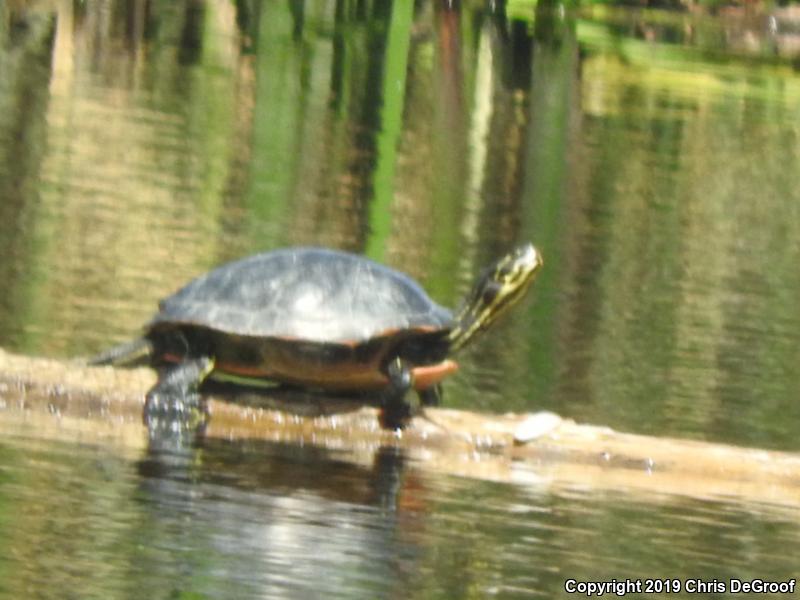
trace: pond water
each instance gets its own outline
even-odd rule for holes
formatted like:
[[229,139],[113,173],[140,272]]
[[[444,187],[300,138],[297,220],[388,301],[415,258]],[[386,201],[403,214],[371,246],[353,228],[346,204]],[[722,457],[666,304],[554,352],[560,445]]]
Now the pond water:
[[[445,384],[445,405],[493,412],[551,410],[569,418],[634,432],[796,452],[800,402],[800,14],[796,9],[644,10],[507,3],[361,0],[52,2],[0,3],[0,347],[17,352],[56,357],[85,356],[135,335],[163,298],[193,276],[237,256],[287,245],[315,244],[360,252],[413,274],[440,303],[454,307],[483,267],[521,240],[533,240],[546,259],[526,302],[460,356],[462,370]],[[662,578],[717,580],[798,577],[800,507],[594,490],[590,485],[558,490],[434,476],[394,451],[377,452],[372,464],[357,465],[323,449],[214,440],[180,451],[141,448],[132,443],[76,439],[6,422],[0,413],[0,596],[9,598],[484,597],[552,597],[564,595],[565,581]]]

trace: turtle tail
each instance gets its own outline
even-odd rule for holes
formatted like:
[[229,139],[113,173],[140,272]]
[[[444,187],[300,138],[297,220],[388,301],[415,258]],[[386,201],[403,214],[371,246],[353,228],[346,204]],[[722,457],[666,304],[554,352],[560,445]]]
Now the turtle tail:
[[141,337],[110,348],[87,360],[87,364],[97,366],[105,365],[124,366],[132,366],[147,363],[153,352],[153,346],[151,341],[145,337]]

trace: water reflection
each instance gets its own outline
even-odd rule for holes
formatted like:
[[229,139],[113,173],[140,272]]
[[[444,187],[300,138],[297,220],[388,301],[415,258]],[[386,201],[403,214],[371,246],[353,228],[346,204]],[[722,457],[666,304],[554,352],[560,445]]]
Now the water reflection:
[[[408,537],[413,530],[401,514],[423,507],[413,496],[419,482],[403,473],[403,458],[396,449],[380,449],[371,468],[356,466],[318,449],[252,442],[246,444],[203,440],[198,447],[180,454],[153,450],[137,467],[141,480],[135,503],[141,510],[141,534],[148,540],[146,553],[135,560],[145,571],[155,574],[154,582],[178,573],[171,584],[173,593],[190,593],[193,589],[217,597],[333,593],[346,590],[382,595],[382,591],[396,586],[403,571],[412,571],[421,551]],[[209,564],[221,569],[225,576],[206,585]]]
[[45,440],[23,426],[14,433],[4,429],[0,453],[0,505],[6,518],[0,519],[0,564],[4,571],[2,596],[62,596],[72,590],[82,596],[169,598],[180,594],[224,598],[334,594],[358,597],[412,597],[490,595],[558,597],[566,579],[644,578],[676,574],[717,579],[758,577],[779,580],[795,577],[794,549],[800,540],[797,509],[682,499],[671,496],[636,496],[571,488],[550,490],[546,484],[522,488],[429,476],[388,449],[359,466],[318,449],[253,442],[208,441],[183,454],[152,452],[139,456],[129,449]]

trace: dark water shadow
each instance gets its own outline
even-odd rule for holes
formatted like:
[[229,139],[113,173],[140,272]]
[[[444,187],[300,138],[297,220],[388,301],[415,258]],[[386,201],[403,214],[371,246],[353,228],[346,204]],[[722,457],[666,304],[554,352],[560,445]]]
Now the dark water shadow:
[[146,454],[136,466],[147,493],[158,495],[163,483],[172,486],[177,482],[203,486],[215,486],[223,496],[243,491],[260,494],[292,494],[300,491],[333,501],[392,510],[397,508],[396,499],[401,490],[406,460],[403,450],[397,447],[386,446],[376,449],[371,464],[357,464],[350,458],[339,458],[335,451],[312,446],[302,446],[257,440],[228,440],[198,436],[191,445],[178,445],[170,446],[151,444]]
[[[168,579],[176,595],[194,589],[215,595],[203,577],[209,560],[227,573],[226,578],[261,594],[276,589],[302,595],[320,586],[340,589],[354,559],[365,566],[368,580],[359,584],[371,589],[392,586],[400,564],[416,563],[421,552],[414,539],[408,539],[403,529],[403,496],[420,494],[417,478],[407,478],[403,450],[391,447],[377,449],[371,462],[357,463],[337,457],[336,451],[256,440],[236,441],[198,437],[193,445],[169,448],[153,446],[136,466],[138,477],[137,501],[141,523],[140,534],[147,542],[136,562],[150,571],[154,581]],[[315,573],[315,583],[307,578],[310,572]]]
[[365,406],[378,407],[381,401],[380,394],[373,392],[329,392],[279,384],[271,385],[253,386],[211,380],[203,384],[203,393],[242,406],[282,411],[290,415],[309,417],[328,416],[355,412]]

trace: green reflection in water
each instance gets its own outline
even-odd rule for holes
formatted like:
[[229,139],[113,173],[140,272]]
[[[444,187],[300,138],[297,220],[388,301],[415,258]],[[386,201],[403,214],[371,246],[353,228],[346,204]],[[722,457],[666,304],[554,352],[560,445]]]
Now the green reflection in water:
[[253,112],[253,156],[250,165],[251,178],[245,215],[253,215],[253,221],[261,221],[272,228],[264,233],[278,245],[284,245],[289,241],[286,230],[298,174],[298,163],[305,157],[298,132],[302,129],[309,90],[300,77],[306,63],[310,49],[301,36],[296,35],[297,29],[288,3],[267,2],[261,5],[256,52],[256,73],[255,104]]
[[[554,368],[558,362],[558,336],[552,317],[558,310],[558,274],[564,271],[562,238],[565,226],[565,208],[569,203],[570,158],[570,118],[575,113],[576,73],[578,50],[575,39],[575,24],[571,17],[565,18],[557,3],[541,1],[538,5],[533,51],[532,82],[529,109],[529,130],[523,192],[525,201],[523,209],[525,230],[530,231],[529,237],[539,244],[546,259],[546,267],[538,284],[536,310],[531,319],[527,346],[532,349],[528,360],[515,374],[518,379],[526,382],[530,398],[552,398],[555,375]],[[519,408],[524,409],[531,405],[524,401]]]
[[793,233],[798,204],[797,171],[797,123],[789,114],[796,97],[796,76],[782,82],[782,70],[768,67],[755,72],[728,64],[717,74],[695,56],[691,64],[652,51],[646,57],[627,54],[625,64],[593,41],[582,64],[583,121],[579,170],[582,204],[581,257],[574,271],[576,300],[570,307],[576,318],[567,365],[576,376],[563,384],[578,387],[568,394],[577,405],[655,433],[676,426],[681,434],[726,430],[732,439],[772,440],[786,415],[795,413],[796,377],[786,378],[787,368],[797,361],[795,326],[787,327],[798,288],[798,275],[785,261],[795,259],[799,248]]
[[391,222],[389,218],[394,197],[394,178],[397,155],[396,151],[402,126],[404,97],[410,34],[413,12],[413,3],[394,2],[392,6],[384,66],[380,116],[381,130],[377,137],[377,161],[373,178],[374,193],[370,206],[368,223],[370,230],[365,250],[366,255],[381,262],[385,258],[386,245],[391,234]]

